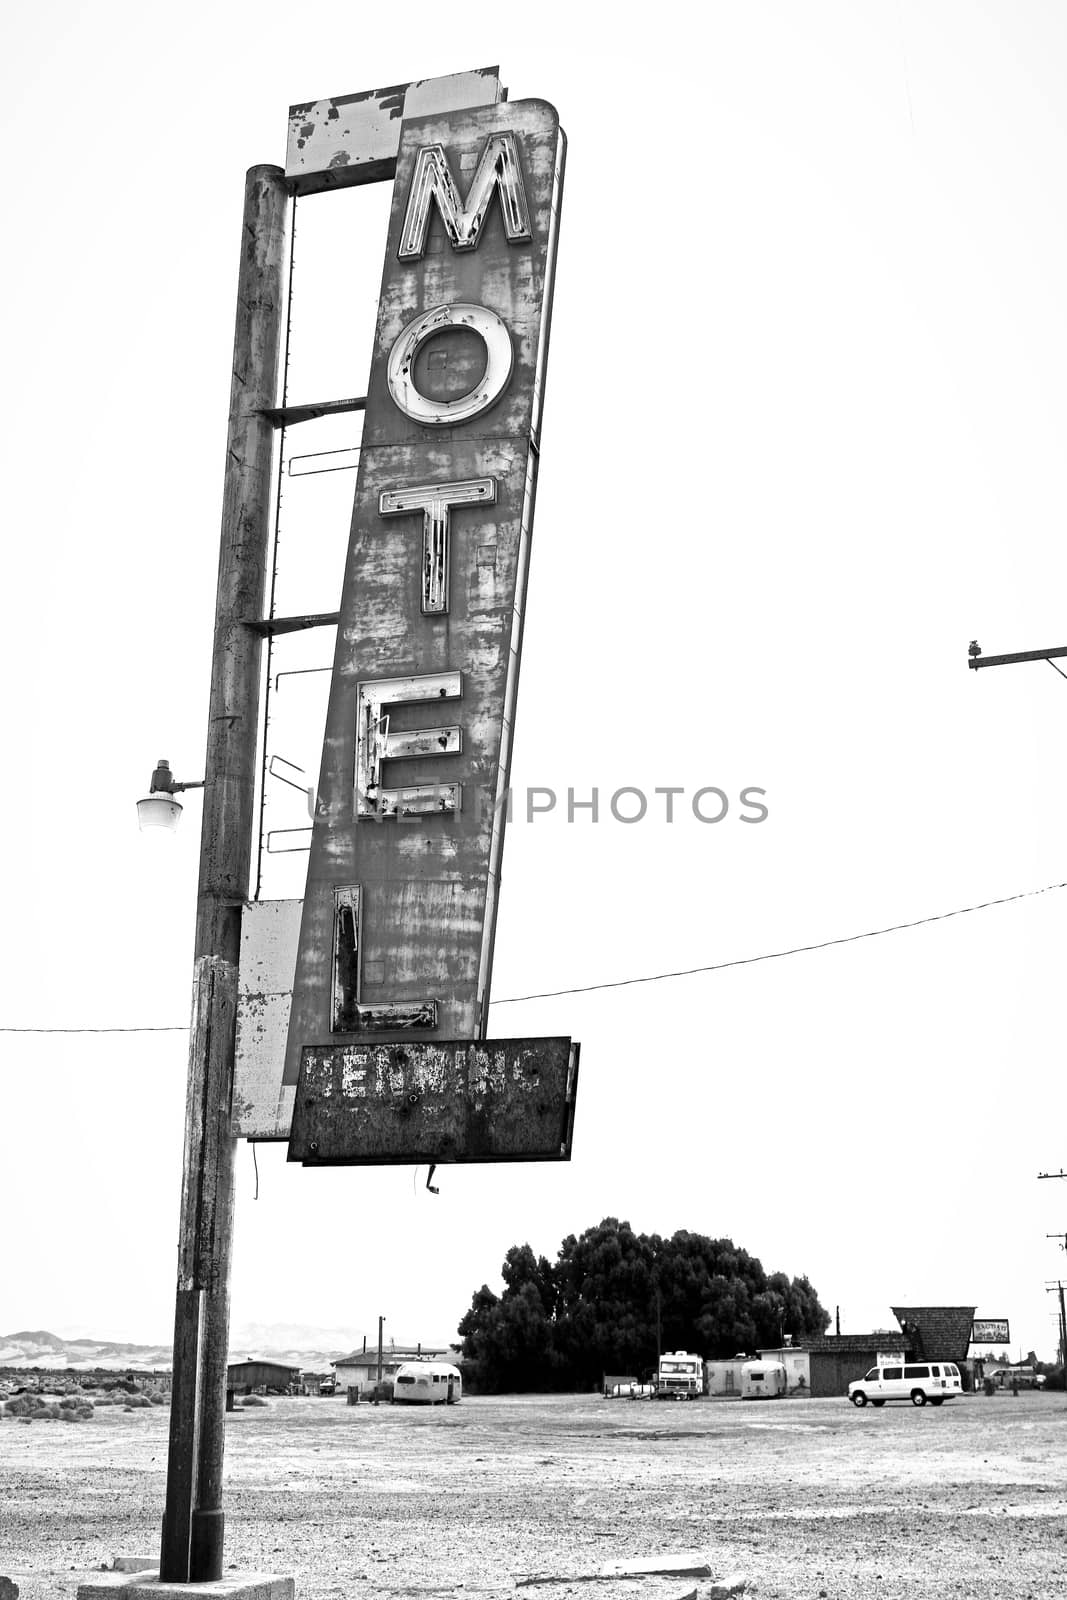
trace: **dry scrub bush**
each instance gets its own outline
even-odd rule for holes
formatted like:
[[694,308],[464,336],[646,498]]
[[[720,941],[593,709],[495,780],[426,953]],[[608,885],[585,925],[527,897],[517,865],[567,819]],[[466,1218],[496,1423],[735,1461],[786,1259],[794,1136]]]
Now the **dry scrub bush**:
[[89,1420],[93,1417],[94,1411],[93,1405],[82,1396],[65,1398],[59,1402],[59,1412],[60,1420],[67,1422],[79,1422]]
[[7,1402],[5,1406],[5,1414],[24,1422],[57,1420],[61,1415],[59,1404],[47,1404],[37,1396],[27,1394]]
[[47,1405],[38,1395],[27,1392],[7,1401],[4,1408],[5,1414],[17,1417],[31,1417],[42,1411],[47,1409]]

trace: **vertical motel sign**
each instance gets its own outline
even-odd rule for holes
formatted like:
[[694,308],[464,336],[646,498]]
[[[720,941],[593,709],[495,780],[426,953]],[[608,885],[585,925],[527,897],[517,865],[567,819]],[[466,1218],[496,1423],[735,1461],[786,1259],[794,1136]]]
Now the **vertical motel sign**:
[[567,1038],[486,1039],[487,1015],[533,513],[565,141],[553,108],[532,100],[418,117],[402,125],[300,933],[282,1086],[295,1096],[288,1158],[308,1165],[569,1158],[579,1049]]

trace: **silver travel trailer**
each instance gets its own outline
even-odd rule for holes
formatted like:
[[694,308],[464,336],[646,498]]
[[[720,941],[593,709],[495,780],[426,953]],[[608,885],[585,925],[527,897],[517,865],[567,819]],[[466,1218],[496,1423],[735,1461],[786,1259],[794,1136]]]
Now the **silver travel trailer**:
[[784,1395],[787,1390],[787,1380],[786,1369],[782,1362],[759,1360],[744,1363],[741,1369],[741,1399],[761,1399],[774,1398]]
[[431,1360],[406,1362],[399,1367],[394,1380],[393,1403],[430,1404],[457,1404],[462,1397],[462,1377],[458,1368],[451,1363]]

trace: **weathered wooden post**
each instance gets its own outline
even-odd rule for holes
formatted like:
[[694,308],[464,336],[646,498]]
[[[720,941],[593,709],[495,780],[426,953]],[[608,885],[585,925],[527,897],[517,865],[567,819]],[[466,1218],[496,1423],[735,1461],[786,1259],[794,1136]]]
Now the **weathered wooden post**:
[[223,1576],[222,1494],[235,1148],[231,1112],[238,965],[242,906],[247,895],[252,847],[262,632],[250,625],[262,619],[270,530],[273,424],[264,413],[274,405],[284,322],[284,248],[289,200],[283,172],[273,165],[251,167],[246,177],[209,711],[196,933],[175,1323],[172,1407],[160,1576],[163,1582],[211,1581]]

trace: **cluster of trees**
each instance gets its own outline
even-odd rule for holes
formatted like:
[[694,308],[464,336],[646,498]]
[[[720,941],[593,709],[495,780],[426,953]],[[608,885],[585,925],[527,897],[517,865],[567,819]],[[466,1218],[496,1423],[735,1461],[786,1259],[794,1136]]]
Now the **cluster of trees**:
[[499,1296],[483,1284],[458,1327],[471,1384],[484,1392],[570,1390],[596,1387],[605,1372],[645,1378],[655,1370],[660,1350],[686,1349],[711,1359],[780,1344],[787,1333],[797,1342],[825,1331],[830,1319],[807,1278],[765,1272],[760,1261],[729,1241],[680,1230],[669,1238],[635,1233],[628,1223],[611,1218],[563,1241],[555,1264],[535,1255],[528,1244],[509,1248],[502,1269],[505,1290]]

